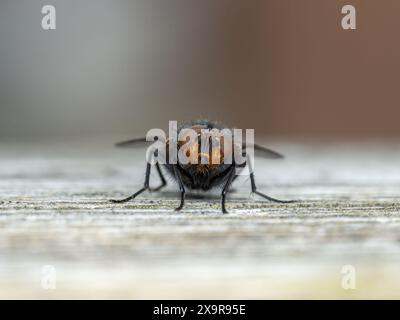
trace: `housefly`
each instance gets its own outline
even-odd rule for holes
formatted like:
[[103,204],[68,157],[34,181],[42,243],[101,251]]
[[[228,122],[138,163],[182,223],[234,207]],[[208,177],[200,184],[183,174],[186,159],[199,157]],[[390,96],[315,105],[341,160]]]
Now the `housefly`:
[[[180,193],[180,204],[175,210],[180,211],[184,206],[186,190],[196,190],[207,191],[217,187],[222,187],[221,198],[222,213],[227,213],[225,205],[226,197],[233,181],[239,176],[241,171],[248,167],[252,192],[270,201],[281,203],[290,203],[295,201],[278,200],[258,191],[255,181],[254,173],[251,166],[255,154],[264,158],[275,159],[283,158],[282,154],[253,143],[239,143],[234,140],[235,136],[230,129],[219,123],[206,120],[197,120],[176,127],[176,137],[180,136],[185,132],[195,133],[193,138],[188,140],[188,135],[184,135],[185,139],[178,139],[170,136],[162,138],[158,137],[155,140],[165,145],[164,149],[151,150],[150,155],[152,162],[148,157],[145,175],[145,179],[143,187],[129,197],[119,200],[111,200],[112,203],[123,203],[134,199],[146,190],[157,191],[168,185],[163,172],[167,172],[178,184]],[[158,187],[153,189],[149,187],[151,169],[154,166],[162,183]],[[140,138],[117,143],[118,147],[129,147],[141,145],[147,142],[146,138]],[[210,134],[204,139],[203,133],[216,132],[224,132],[225,135],[216,135]],[[253,154],[247,154],[248,147],[252,147]],[[243,161],[239,163],[236,156],[240,154]],[[175,152],[171,147],[176,143]]]

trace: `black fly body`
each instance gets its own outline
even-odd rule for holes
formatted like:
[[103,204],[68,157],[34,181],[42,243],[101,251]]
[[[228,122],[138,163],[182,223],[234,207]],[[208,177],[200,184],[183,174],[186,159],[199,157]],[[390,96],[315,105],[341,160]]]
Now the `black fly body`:
[[[162,189],[167,183],[162,170],[161,166],[167,171],[178,184],[180,193],[180,205],[175,209],[179,211],[184,205],[186,189],[193,190],[207,191],[219,186],[222,187],[221,200],[222,212],[227,213],[225,205],[226,197],[232,183],[238,176],[237,172],[252,162],[243,152],[246,160],[243,164],[235,163],[235,159],[229,163],[222,161],[229,156],[227,153],[233,154],[233,145],[229,148],[222,148],[224,140],[219,148],[213,149],[205,153],[203,152],[195,153],[199,160],[205,156],[208,160],[207,165],[200,161],[183,164],[178,159],[176,163],[163,163],[155,162],[154,165],[162,183],[156,189],[150,189],[149,185],[150,175],[152,165],[148,160],[146,168],[144,184],[142,188],[127,198],[120,200],[111,200],[112,203],[123,203],[132,200],[145,191],[148,190],[156,191]],[[222,130],[227,128],[219,123],[203,120],[199,120],[182,125],[177,129],[178,135],[182,130],[189,129],[193,130],[200,136],[200,132],[205,129],[211,130],[215,129]],[[265,158],[274,159],[284,158],[283,156],[276,152],[261,146],[253,144],[254,152]],[[281,203],[289,203],[294,202],[280,200],[270,197],[258,191],[255,181],[254,172],[250,170],[251,191],[256,194],[270,201]],[[127,147],[140,145],[146,142],[146,138],[140,138],[118,143],[117,146]],[[201,150],[201,142],[200,138],[188,149],[194,148],[198,151]],[[212,158],[214,152],[218,153],[219,162],[213,162]],[[178,142],[177,149],[183,148],[184,142]]]

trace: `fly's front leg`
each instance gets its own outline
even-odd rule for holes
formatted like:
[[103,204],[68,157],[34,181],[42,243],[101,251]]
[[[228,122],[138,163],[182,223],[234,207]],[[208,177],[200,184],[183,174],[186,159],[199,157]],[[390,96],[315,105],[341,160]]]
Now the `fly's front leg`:
[[185,199],[185,189],[183,184],[181,175],[178,170],[176,165],[173,166],[174,170],[174,174],[178,183],[179,188],[181,197],[180,198],[180,205],[174,210],[179,211],[183,208]]
[[296,201],[294,200],[281,200],[273,198],[265,194],[258,191],[255,183],[254,172],[250,173],[251,186],[252,192],[270,201],[278,203],[292,203]]
[[160,166],[158,162],[156,162],[155,167],[156,165],[156,169],[161,180],[161,185],[155,188],[149,188],[149,191],[158,191],[167,185],[167,184],[166,180],[161,170]]
[[235,167],[233,166],[228,176],[228,178],[223,188],[221,201],[222,211],[224,214],[228,213],[225,206],[226,196],[233,181],[236,175],[235,172]]
[[278,203],[290,203],[297,202],[294,200],[281,200],[273,198],[265,194],[258,191],[257,188],[255,181],[254,174],[253,161],[248,156],[247,158],[247,163],[249,167],[251,184],[251,191],[256,194],[270,201]]
[[150,177],[151,165],[150,163],[147,163],[145,176],[145,180],[143,188],[142,188],[132,195],[124,199],[120,200],[110,200],[111,203],[124,203],[129,201],[135,198],[142,193],[148,189],[149,189],[149,181]]

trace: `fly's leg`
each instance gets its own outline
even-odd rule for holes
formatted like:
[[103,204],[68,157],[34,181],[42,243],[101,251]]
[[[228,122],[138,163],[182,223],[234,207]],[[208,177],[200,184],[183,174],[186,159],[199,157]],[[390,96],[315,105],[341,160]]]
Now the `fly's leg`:
[[182,180],[182,178],[177,168],[177,166],[174,166],[174,172],[176,179],[177,180],[180,192],[180,205],[174,210],[179,211],[183,208],[185,199],[185,189]]
[[145,191],[149,189],[149,181],[150,177],[151,165],[150,163],[147,163],[145,176],[145,180],[143,188],[142,188],[132,195],[124,199],[120,200],[110,200],[111,203],[124,203],[129,201],[135,198],[139,195]]
[[290,203],[297,202],[294,200],[281,200],[273,198],[265,194],[258,191],[257,192],[257,187],[255,182],[254,173],[254,158],[247,156],[247,160],[246,162],[249,168],[250,173],[251,187],[251,191],[256,194],[270,201],[278,203]]
[[292,203],[296,201],[294,200],[281,200],[273,198],[258,191],[255,183],[254,172],[250,173],[251,186],[252,192],[270,201],[278,203]]
[[167,182],[161,170],[159,163],[158,162],[154,165],[156,165],[156,169],[161,180],[161,185],[155,188],[149,188],[149,191],[158,191],[167,185]]
[[236,176],[235,173],[235,167],[233,166],[231,171],[228,176],[228,178],[223,188],[222,193],[222,197],[221,201],[222,211],[224,214],[228,213],[225,206],[226,196],[232,183],[232,182]]

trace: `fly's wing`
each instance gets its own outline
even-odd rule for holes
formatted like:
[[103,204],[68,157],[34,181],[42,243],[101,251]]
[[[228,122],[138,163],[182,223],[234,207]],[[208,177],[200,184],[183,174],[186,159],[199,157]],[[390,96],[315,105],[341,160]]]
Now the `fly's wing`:
[[[161,153],[159,148],[149,148],[153,142],[158,141],[158,137],[155,137],[155,141],[147,141],[146,138],[138,138],[120,142],[115,144],[117,147],[128,148],[136,148],[141,149],[148,148],[146,154],[146,158],[149,163],[153,163],[154,157],[155,155],[157,158],[157,160],[160,164],[160,161],[166,161],[167,158],[168,160],[168,155],[161,148]],[[164,139],[159,140],[162,142]]]
[[[255,157],[259,157],[269,159],[280,159],[284,158],[284,156],[277,152],[257,144],[253,144],[254,152]],[[147,141],[146,138],[135,138],[137,139],[133,139],[125,141],[120,142],[116,144],[117,147],[130,148],[143,148],[149,146],[149,144],[153,142],[151,141]],[[244,156],[245,154],[246,146],[245,142],[242,147],[242,150]]]
[[262,146],[255,144],[254,143],[255,156],[257,156],[270,159],[280,159],[284,158],[284,156],[277,152]]
[[[284,156],[275,151],[272,150],[257,144],[253,144],[255,145],[252,145],[254,149],[254,156],[268,159],[280,159],[284,158]],[[244,153],[246,149],[246,144],[243,144],[243,145],[242,149]]]
[[146,141],[146,138],[135,138],[137,139],[133,139],[125,141],[124,141],[117,143],[116,144],[117,147],[130,148],[134,148],[136,147],[141,148],[146,147],[152,142],[150,141]]

